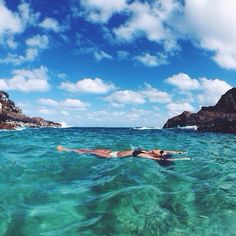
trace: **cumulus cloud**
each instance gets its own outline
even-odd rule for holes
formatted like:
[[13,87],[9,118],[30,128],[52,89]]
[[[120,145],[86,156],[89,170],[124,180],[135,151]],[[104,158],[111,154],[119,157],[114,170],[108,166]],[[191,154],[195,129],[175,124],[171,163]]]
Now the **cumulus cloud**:
[[[167,2],[169,5],[165,4],[165,1],[158,1],[158,3],[143,3],[136,1],[129,5],[127,10],[130,14],[130,18],[122,25],[118,27],[113,30],[114,33],[118,39],[128,41],[132,41],[137,38],[141,36],[145,37],[151,41],[160,43],[161,41],[165,42],[166,41],[173,41],[174,35],[169,31],[167,26],[168,24],[167,20],[170,15],[178,9],[178,4],[174,1],[171,0]],[[172,43],[173,47],[176,44]]]
[[66,100],[60,103],[63,107],[72,108],[82,109],[86,109],[89,105],[90,104],[80,101],[82,100],[76,99],[67,98]]
[[32,48],[43,49],[48,47],[48,45],[49,41],[47,36],[45,35],[38,35],[38,34],[26,40],[26,44],[27,46]]
[[105,37],[113,42],[120,43],[130,43],[139,38],[143,37],[152,42],[159,44],[164,49],[165,53],[156,52],[153,56],[149,51],[142,55],[138,55],[134,59],[148,66],[156,66],[167,63],[168,58],[175,50],[179,49],[177,41],[177,35],[174,30],[171,29],[169,23],[176,12],[179,12],[181,4],[174,0],[164,0],[149,2],[119,0],[115,1],[107,1],[83,0],[81,3],[83,13],[78,14],[78,16],[82,15],[89,21],[93,23],[99,23],[104,25],[115,15],[120,14],[126,17],[122,23],[109,28],[105,27],[102,28],[104,32]]
[[[81,5],[83,13],[87,20],[94,23],[100,23],[104,25],[103,29],[106,29],[106,35],[109,34],[109,39],[121,43],[131,43],[142,37],[161,46],[161,50],[164,50],[164,55],[171,57],[176,51],[180,49],[179,41],[184,40],[188,40],[196,47],[213,53],[212,59],[220,66],[227,69],[236,69],[236,31],[232,30],[232,26],[236,24],[236,16],[235,14],[236,4],[235,0],[219,0],[215,1],[207,0],[188,0],[182,1],[170,0],[148,1],[127,1],[123,0],[111,1],[107,1],[83,0]],[[146,65],[155,66],[157,62],[155,54],[147,52],[147,55],[142,55],[137,58],[140,62],[144,61]],[[106,27],[107,22],[116,14],[125,16],[122,22],[110,28]]]
[[168,56],[163,54],[159,53],[156,55],[152,55],[148,53],[144,53],[144,54],[137,56],[134,57],[134,61],[135,60],[149,67],[155,67],[160,65],[167,64],[168,62],[167,57],[168,59]]
[[192,38],[198,42],[199,47],[214,52],[213,60],[223,68],[232,69],[236,69],[236,31],[232,30],[232,26],[236,24],[236,17],[235,13],[236,5],[236,0],[219,0],[215,1],[207,0],[185,0],[184,19],[187,24],[187,29],[190,34]]
[[131,110],[127,112],[121,111],[114,111],[110,112],[105,110],[101,110],[93,112],[89,112],[88,115],[88,119],[94,120],[95,121],[99,121],[103,122],[104,121],[104,117],[107,117],[110,123],[111,122],[118,122],[123,121],[121,122],[127,121],[127,120],[132,122],[136,121],[140,121],[141,117],[151,113],[151,112],[147,110],[139,109],[132,108]]
[[[68,98],[62,101],[57,101],[52,99],[46,98],[42,98],[38,100],[38,104],[39,103],[46,106],[55,107],[59,107],[65,109],[69,109],[73,108],[81,110],[83,110],[89,107],[90,105],[89,103],[81,101],[82,100],[76,99]],[[65,111],[61,114],[68,115],[68,112]],[[43,109],[48,110],[48,109],[43,108]]]
[[22,20],[22,19],[19,14],[13,12],[6,7],[4,1],[0,1],[0,35],[6,33],[18,33],[23,31],[24,26]]
[[92,22],[96,22],[105,23],[111,18],[113,14],[119,12],[123,11],[126,7],[126,0],[113,0],[109,1],[105,0],[98,0],[100,1],[94,0],[83,0],[81,1],[81,5],[85,10],[85,14],[86,18]]
[[143,96],[149,100],[149,102],[153,102],[153,103],[157,102],[162,103],[166,103],[171,102],[171,98],[169,94],[165,92],[161,91],[160,91],[157,89],[146,83],[145,85],[146,87],[142,92]]
[[81,80],[80,80],[75,83],[69,82],[63,82],[60,84],[60,88],[67,91],[72,92],[95,93],[93,94],[104,94],[110,92],[110,91],[115,89],[115,86],[110,82],[105,81],[99,78],[92,79],[90,78],[85,78]]
[[208,105],[214,105],[220,98],[220,97],[230,89],[233,87],[223,80],[215,79],[200,78],[201,90],[201,94],[200,94],[197,96],[201,104],[205,106]]
[[143,104],[145,103],[145,99],[144,99],[142,94],[141,93],[129,90],[124,90],[122,91],[117,91],[106,97],[105,96],[105,101],[107,101],[111,103],[112,105],[116,106],[120,104]]
[[44,29],[49,30],[56,32],[59,32],[60,30],[59,24],[57,20],[52,18],[47,17],[47,18],[44,19],[39,25],[40,27]]
[[180,93],[181,92],[194,92],[194,96],[191,95],[191,93],[187,95],[189,95],[193,98],[197,99],[196,103],[197,102],[201,104],[199,105],[213,105],[220,99],[221,95],[222,95],[229,90],[232,86],[223,80],[217,79],[210,79],[204,78],[192,79],[189,75],[182,73],[178,73],[180,74],[174,75],[164,81],[176,87]]
[[7,8],[4,1],[0,1],[0,39],[2,36],[11,37],[15,34],[20,33],[24,31],[27,25],[31,25],[35,24],[38,18],[39,14],[32,11],[29,4],[27,3],[22,2],[18,7],[18,11],[14,12]]
[[174,116],[178,115],[183,112],[186,111],[194,111],[194,108],[190,103],[186,102],[183,102],[179,103],[169,103],[166,107],[168,111],[168,115],[170,116]]
[[45,35],[36,35],[32,37],[28,39],[27,39],[25,43],[27,47],[24,54],[22,55],[8,53],[5,58],[1,58],[0,61],[1,64],[13,64],[18,65],[27,62],[31,62],[35,60],[43,50],[44,50],[49,47],[48,46],[49,41],[47,36]]
[[43,105],[52,106],[57,106],[58,104],[58,102],[52,99],[42,98],[38,100],[39,103]]
[[130,104],[143,104],[147,102],[148,101],[152,103],[166,103],[171,102],[171,98],[169,94],[165,92],[159,90],[146,83],[145,84],[144,88],[141,89],[137,91],[129,90],[124,90],[116,91],[104,98],[107,102],[111,103],[112,106],[117,107],[122,107],[123,105]]
[[187,74],[183,73],[179,73],[179,74],[174,75],[166,79],[165,82],[166,82],[174,86],[175,86],[182,91],[186,91],[199,89],[200,85],[199,81],[195,79],[190,78]]
[[11,90],[15,90],[25,92],[30,92],[35,91],[42,92],[47,91],[51,88],[48,82],[49,77],[48,76],[48,70],[46,67],[42,66],[38,68],[33,70],[27,70],[23,69],[19,70],[14,70],[12,71],[13,77],[9,79],[5,79],[5,78],[0,79],[0,90],[7,90],[7,91]]

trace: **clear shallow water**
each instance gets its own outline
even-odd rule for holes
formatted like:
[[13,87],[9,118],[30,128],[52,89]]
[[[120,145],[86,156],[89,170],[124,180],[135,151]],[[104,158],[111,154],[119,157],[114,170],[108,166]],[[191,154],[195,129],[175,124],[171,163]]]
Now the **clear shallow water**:
[[[232,135],[208,133],[199,133],[187,130],[147,130],[87,128],[68,128],[66,129],[28,129],[20,131],[0,132],[0,235],[87,235],[236,235],[236,136]],[[176,162],[172,165],[163,166],[151,160],[136,158],[113,159],[107,160],[88,155],[80,155],[73,153],[58,153],[55,148],[59,143],[67,147],[108,148],[115,150],[130,149],[131,147],[140,146],[147,149],[158,147],[166,149],[179,149],[187,151],[192,160]]]

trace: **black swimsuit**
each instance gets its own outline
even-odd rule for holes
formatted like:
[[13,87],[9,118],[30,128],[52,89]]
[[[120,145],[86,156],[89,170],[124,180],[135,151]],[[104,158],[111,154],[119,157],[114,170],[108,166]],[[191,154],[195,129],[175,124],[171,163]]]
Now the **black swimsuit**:
[[[132,156],[135,157],[139,155],[139,154],[143,153],[143,149],[139,148],[137,148],[133,151]],[[169,158],[173,155],[170,154],[162,155],[164,152],[164,150],[161,150],[160,153],[161,154],[160,158],[163,159]]]
[[132,154],[133,157],[135,157],[141,153],[142,153],[142,149],[140,148],[138,148],[134,150]]

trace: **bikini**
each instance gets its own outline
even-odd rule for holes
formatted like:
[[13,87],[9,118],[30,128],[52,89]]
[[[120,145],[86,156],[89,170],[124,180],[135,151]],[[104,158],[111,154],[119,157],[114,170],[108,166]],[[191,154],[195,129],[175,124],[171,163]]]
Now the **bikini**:
[[[143,151],[140,147],[138,148],[137,148],[133,151],[132,156],[135,157],[144,152]],[[171,157],[171,155],[169,154],[163,156],[164,150],[160,150],[160,157],[163,159]]]
[[132,156],[135,157],[140,154],[142,153],[142,149],[140,148],[141,147],[137,148],[133,151]]
[[[137,148],[133,151],[132,156],[135,157],[144,151],[140,148]],[[113,159],[113,157],[118,157],[118,152],[120,151],[114,151],[110,153],[110,155]]]
[[[139,146],[139,148],[137,148],[133,151],[132,156],[135,157],[142,153],[144,153],[143,150],[143,148],[142,150]],[[118,157],[118,152],[120,151],[114,151],[110,153],[110,155],[112,158],[117,157]],[[162,158],[164,159],[169,157],[172,156],[168,154],[163,156],[162,155],[164,152],[164,150],[162,150],[160,151],[161,157]]]
[[113,157],[118,157],[118,151],[114,151],[110,153],[110,155],[113,159]]

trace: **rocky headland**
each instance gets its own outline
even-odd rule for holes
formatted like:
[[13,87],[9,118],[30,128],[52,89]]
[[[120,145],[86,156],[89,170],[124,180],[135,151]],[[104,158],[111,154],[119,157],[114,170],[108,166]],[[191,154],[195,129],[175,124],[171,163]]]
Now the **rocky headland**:
[[4,91],[0,91],[0,129],[15,129],[21,127],[60,127],[61,125],[62,124],[51,122],[53,121],[47,121],[42,118],[38,117],[29,117],[23,114],[21,109],[20,109],[14,105],[16,104],[11,100],[9,99],[9,95],[5,92]]
[[190,111],[185,111],[181,114],[172,118],[168,119],[166,123],[163,128],[171,128],[189,126],[197,126],[197,130],[202,131],[222,132],[227,133],[236,133],[236,88],[232,88],[223,95],[220,99],[215,106],[202,107],[199,112],[195,113],[189,112]]

